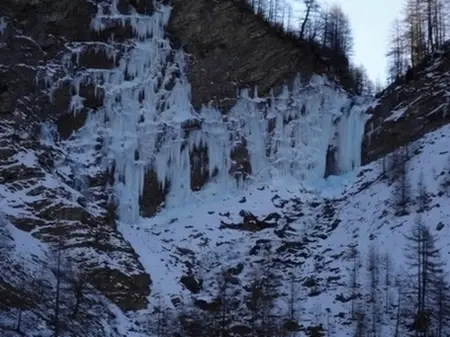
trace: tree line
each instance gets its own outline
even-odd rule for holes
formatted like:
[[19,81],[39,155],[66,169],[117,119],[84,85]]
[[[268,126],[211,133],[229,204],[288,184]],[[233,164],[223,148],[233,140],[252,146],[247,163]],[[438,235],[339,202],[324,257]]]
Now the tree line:
[[393,82],[404,74],[409,70],[417,66],[440,49],[448,38],[450,30],[449,22],[450,14],[450,1],[446,0],[406,0],[402,15],[392,23],[390,41],[387,55],[388,59],[389,82]]

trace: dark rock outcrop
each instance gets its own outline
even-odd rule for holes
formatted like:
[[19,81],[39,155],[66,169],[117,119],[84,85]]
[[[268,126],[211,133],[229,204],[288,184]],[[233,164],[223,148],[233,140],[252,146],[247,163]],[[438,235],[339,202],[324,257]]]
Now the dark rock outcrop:
[[339,76],[343,85],[347,83],[348,60],[344,57],[327,55],[327,51],[318,49],[309,43],[281,37],[279,32],[247,9],[242,7],[242,1],[234,0],[173,0],[172,4],[173,8],[168,28],[169,36],[187,51],[188,56],[188,77],[192,87],[192,104],[197,108],[204,104],[210,103],[226,110],[235,103],[236,89],[257,86],[260,95],[267,95],[270,90],[288,82],[299,73],[307,79],[314,73],[333,73]]
[[373,115],[366,125],[363,149],[362,163],[363,165],[382,157],[396,149],[420,138],[425,134],[434,130],[450,122],[450,99],[448,87],[450,80],[450,44],[446,44],[442,51],[429,58],[416,68],[409,70],[407,74],[389,86],[380,97],[377,104],[371,111]]
[[[83,126],[88,113],[103,105],[103,93],[88,84],[80,86],[79,94],[84,100],[84,108],[75,114],[69,109],[74,87],[68,78],[56,86],[52,96],[43,74],[50,74],[58,80],[66,75],[61,71],[69,55],[79,68],[90,67],[109,69],[116,65],[118,58],[114,60],[105,48],[116,48],[107,44],[112,32],[120,40],[124,40],[131,27],[111,27],[107,32],[97,33],[91,29],[91,20],[98,10],[95,2],[84,0],[5,0],[0,2],[0,15],[5,28],[0,34],[0,181],[8,195],[6,206],[20,211],[9,214],[6,208],[1,210],[12,224],[51,246],[57,242],[63,242],[67,253],[93,275],[92,284],[106,296],[124,310],[138,310],[146,307],[151,284],[150,276],[145,272],[132,247],[117,230],[113,206],[109,200],[110,191],[108,175],[100,170],[85,178],[88,182],[85,192],[76,186],[76,180],[82,178],[75,172],[63,173],[56,170],[56,165],[69,167],[70,158],[56,146],[45,144],[41,132],[45,124],[56,125],[59,136],[64,139],[69,138],[73,131]],[[119,10],[127,13],[132,5],[139,13],[151,13],[152,9],[148,1],[134,0],[121,0]],[[0,288],[6,289],[12,302],[21,294],[14,289],[14,284],[1,281]],[[78,54],[69,54],[72,43],[78,43]],[[120,47],[114,53],[120,57]],[[94,162],[91,167],[99,167]]]

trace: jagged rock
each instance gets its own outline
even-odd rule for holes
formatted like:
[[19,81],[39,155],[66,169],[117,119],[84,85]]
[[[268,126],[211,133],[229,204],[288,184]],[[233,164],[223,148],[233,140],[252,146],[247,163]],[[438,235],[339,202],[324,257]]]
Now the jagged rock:
[[306,332],[307,336],[312,337],[321,337],[325,335],[325,331],[322,325],[318,325],[320,326],[309,326],[306,330]]
[[279,254],[287,252],[293,253],[297,253],[297,252],[306,248],[306,245],[298,241],[291,241],[293,242],[284,241],[281,246],[277,249],[277,253]]
[[298,332],[301,330],[301,326],[299,325],[297,321],[293,320],[285,320],[283,324],[284,331],[285,330],[289,332]]
[[228,269],[228,273],[230,273],[232,275],[237,275],[241,274],[244,268],[244,264],[240,263],[235,267],[233,267]]
[[195,301],[194,299],[194,305],[202,310],[207,311],[213,312],[218,310],[219,308],[220,310],[220,303],[216,301],[210,302],[203,300],[196,299]]
[[335,219],[332,223],[329,230],[332,231],[334,231],[342,221],[339,219]]
[[[191,173],[191,190],[196,191],[200,190],[205,184],[210,177],[209,168],[208,162],[209,164],[208,150],[206,146],[199,146],[201,147],[196,147],[190,152],[191,168],[190,167]],[[214,176],[214,173],[211,175]]]
[[232,325],[234,326],[230,327],[230,332],[237,335],[238,336],[246,336],[252,333],[252,329],[250,326],[242,325]]
[[166,182],[164,189],[161,185],[154,170],[150,170],[145,174],[144,179],[144,183],[145,187],[140,199],[140,203],[141,215],[144,217],[151,217],[160,209],[164,202],[170,187],[170,183]]
[[255,231],[260,231],[269,228],[276,228],[281,217],[278,213],[272,213],[265,217],[264,219],[260,220],[254,215],[250,212],[241,210],[239,214],[243,219],[242,223],[233,224],[229,224],[222,221],[221,228],[235,229],[254,232]]
[[95,44],[84,46],[78,54],[74,54],[73,58],[73,62],[77,63],[80,67],[100,69],[111,69],[117,66],[120,59],[120,57],[115,49],[111,46],[106,46],[102,44],[95,45]]
[[132,8],[141,14],[151,14],[154,10],[154,6],[152,1],[142,0],[119,0],[117,6],[120,12],[126,14],[130,13]]
[[24,296],[24,294],[19,291],[9,283],[7,282],[0,275],[0,297],[3,301],[0,301],[0,310],[5,310],[9,308],[21,308],[23,309],[32,306],[31,302],[28,298]]
[[[116,231],[114,202],[110,200],[111,173],[97,171],[87,178],[87,188],[91,199],[81,198],[74,184],[75,172],[55,172],[55,164],[65,165],[72,159],[53,147],[43,145],[41,141],[44,123],[54,124],[57,128],[56,136],[65,139],[84,125],[89,111],[97,109],[103,105],[104,91],[88,83],[80,83],[79,94],[84,101],[84,108],[75,113],[69,110],[74,89],[68,74],[63,71],[63,62],[72,61],[74,67],[90,67],[109,69],[116,65],[121,55],[130,46],[106,45],[113,33],[119,42],[132,35],[131,26],[111,23],[109,28],[102,32],[91,31],[91,21],[97,10],[97,5],[90,1],[82,0],[6,0],[0,2],[0,14],[7,24],[5,31],[0,36],[0,181],[11,196],[8,205],[21,211],[7,217],[20,230],[31,232],[34,237],[49,244],[62,241],[76,263],[82,263],[95,277],[94,285],[107,297],[124,310],[145,309],[152,279],[145,272],[130,244]],[[127,7],[132,6],[140,13],[150,13],[153,9],[148,1],[132,0],[121,0],[121,4]],[[105,266],[102,261],[115,260],[114,268]],[[62,80],[49,91],[49,86],[65,76],[68,80]],[[69,48],[78,47],[79,53],[69,54]],[[99,41],[97,44],[82,44],[86,41]],[[66,72],[73,70],[66,63]],[[14,198],[16,193],[21,193],[22,197]],[[76,200],[85,200],[81,206]]]
[[202,288],[202,280],[198,281],[195,277],[191,276],[182,276],[180,280],[181,283],[191,292],[195,294],[199,293]]
[[229,174],[233,176],[237,179],[241,179],[245,180],[248,176],[252,174],[252,172],[249,155],[247,147],[247,142],[244,138],[239,141],[230,154],[230,158],[232,162],[229,172]]
[[331,175],[333,175],[339,173],[338,171],[337,173],[336,153],[336,149],[335,147],[329,146],[329,147],[326,154],[326,161],[325,174],[324,176],[325,178]]
[[312,277],[308,277],[304,283],[303,282],[303,286],[307,287],[309,288],[314,287],[318,284],[317,283],[316,279]]
[[99,267],[92,271],[92,284],[108,298],[122,309],[126,311],[145,309],[147,305],[147,299],[142,297],[148,296],[152,281],[148,274],[143,273],[135,275],[126,275],[114,268]]

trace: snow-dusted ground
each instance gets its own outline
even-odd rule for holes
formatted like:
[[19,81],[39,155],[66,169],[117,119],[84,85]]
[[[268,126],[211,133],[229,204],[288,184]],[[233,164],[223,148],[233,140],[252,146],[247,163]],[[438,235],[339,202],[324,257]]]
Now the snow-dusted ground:
[[[188,249],[194,253],[199,266],[195,273],[207,280],[204,289],[197,297],[206,299],[213,294],[215,274],[222,268],[234,267],[239,263],[244,263],[245,267],[239,278],[244,285],[253,264],[262,257],[261,253],[251,256],[250,252],[260,239],[269,240],[276,257],[286,262],[277,264],[277,270],[287,287],[290,272],[294,272],[302,281],[310,275],[319,280],[320,295],[308,297],[309,288],[303,287],[301,293],[302,320],[326,323],[326,308],[331,309],[332,323],[336,331],[349,332],[353,328],[340,325],[345,319],[334,317],[341,312],[349,313],[350,304],[336,300],[336,295],[350,296],[349,279],[352,262],[349,258],[350,246],[356,245],[361,256],[360,279],[363,288],[369,284],[365,267],[370,246],[374,245],[383,257],[388,251],[392,258],[395,272],[404,279],[408,278],[404,257],[405,239],[416,217],[416,205],[412,202],[409,215],[401,217],[394,215],[391,198],[393,186],[380,178],[381,161],[360,168],[355,172],[339,177],[335,176],[308,186],[287,178],[255,186],[238,195],[215,195],[204,192],[197,202],[186,207],[164,210],[152,219],[143,219],[136,225],[120,224],[120,230],[136,250],[144,266],[151,275],[154,282],[153,295],[164,295],[170,305],[169,297],[190,294],[179,281],[180,277],[188,272],[184,262],[194,262],[186,253],[181,253],[179,249]],[[427,135],[412,146],[421,150],[408,162],[409,176],[415,196],[418,177],[421,171],[425,173],[427,191],[432,194],[431,210],[423,213],[424,222],[437,234],[444,259],[450,252],[450,233],[448,228],[450,213],[449,200],[446,195],[438,196],[440,175],[448,161],[448,138],[450,134],[450,126],[446,126]],[[283,239],[276,235],[274,227],[254,232],[236,229],[223,229],[221,223],[242,223],[241,210],[250,212],[262,219],[272,213],[280,214],[281,218],[276,229],[283,227],[286,215],[295,218]],[[308,239],[303,250],[289,252],[279,250],[288,242],[303,242],[304,238]],[[396,303],[396,289],[393,282],[389,289],[392,304]],[[335,212],[327,218],[324,209],[327,200]],[[385,318],[385,329],[391,329],[390,321],[393,316],[391,311]],[[445,224],[443,230],[436,229],[439,223]],[[381,280],[380,291],[384,292],[385,286]],[[332,223],[337,224],[335,229],[330,228]]]

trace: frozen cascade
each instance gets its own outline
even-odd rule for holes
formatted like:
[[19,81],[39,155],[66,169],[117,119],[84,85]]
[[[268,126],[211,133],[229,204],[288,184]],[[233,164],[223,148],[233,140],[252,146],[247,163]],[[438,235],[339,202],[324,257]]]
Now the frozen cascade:
[[[74,113],[80,110],[84,100],[79,95],[80,83],[93,83],[105,92],[103,108],[89,115],[85,127],[72,137],[84,137],[83,133],[95,133],[103,139],[103,149],[107,165],[114,172],[116,197],[118,201],[118,212],[122,221],[133,223],[139,221],[140,213],[139,203],[144,187],[144,178],[147,171],[154,170],[162,187],[170,181],[170,188],[165,207],[175,207],[184,204],[196,195],[191,189],[191,160],[190,155],[195,148],[207,148],[210,186],[215,186],[218,191],[232,191],[254,181],[264,181],[280,176],[292,176],[298,179],[310,180],[321,179],[325,173],[326,156],[329,145],[335,145],[337,149],[337,164],[339,172],[347,172],[359,165],[363,130],[367,118],[363,101],[357,103],[337,86],[318,76],[313,77],[307,86],[297,79],[289,90],[286,86],[280,94],[266,99],[259,98],[256,91],[251,96],[248,90],[241,90],[236,104],[225,118],[217,109],[204,107],[197,113],[190,104],[190,87],[186,75],[185,55],[182,51],[172,50],[169,41],[163,34],[170,15],[170,7],[156,3],[156,11],[150,16],[136,14],[124,15],[119,13],[114,0],[108,6],[100,5],[97,15],[92,22],[92,29],[99,31],[113,25],[131,25],[135,38],[128,42],[133,45],[120,59],[118,68],[112,69],[86,69],[73,79],[75,90],[71,106]],[[239,181],[229,173],[233,163],[229,154],[245,138],[252,171],[250,179]],[[193,130],[186,131],[184,125],[195,120],[200,126]],[[112,49],[110,57],[117,57]]]

